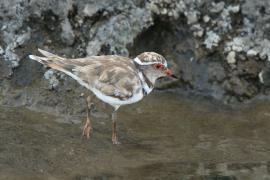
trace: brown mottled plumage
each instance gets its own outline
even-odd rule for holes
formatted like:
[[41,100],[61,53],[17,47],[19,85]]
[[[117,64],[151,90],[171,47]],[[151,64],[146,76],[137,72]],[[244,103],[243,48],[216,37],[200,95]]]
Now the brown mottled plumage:
[[161,55],[154,52],[145,52],[137,56],[143,63],[149,62],[160,63],[164,64],[166,63],[166,59]]
[[[115,55],[99,56],[92,56],[84,58],[72,59],[64,58],[40,49],[38,50],[46,57],[41,57],[33,55],[28,56],[32,59],[52,68],[65,73],[77,81],[83,86],[90,90],[101,100],[113,106],[115,110],[112,115],[113,125],[113,131],[112,140],[114,144],[119,144],[116,134],[116,111],[120,106],[137,102],[152,91],[156,79],[163,76],[171,76],[172,72],[167,67],[166,59],[162,56],[153,52],[146,52],[139,55],[134,60],[124,57]],[[83,135],[89,136],[92,129],[92,124],[89,117],[89,111],[88,114],[86,123],[84,127]],[[88,106],[88,111],[91,107],[91,98],[87,98]]]

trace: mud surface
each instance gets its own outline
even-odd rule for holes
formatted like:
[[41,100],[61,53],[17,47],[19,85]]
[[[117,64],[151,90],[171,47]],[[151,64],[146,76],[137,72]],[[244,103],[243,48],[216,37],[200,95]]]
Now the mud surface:
[[118,115],[118,126],[121,145],[112,145],[110,140],[111,130],[111,123],[108,117],[94,114],[94,133],[90,140],[81,139],[81,120],[85,119],[85,115],[77,116],[62,117],[49,114],[33,112],[23,107],[15,107],[0,106],[0,179],[16,179],[20,180],[39,179],[48,179],[52,180],[63,179],[77,180],[100,179],[159,179],[212,180],[216,179],[227,180],[243,179],[248,180],[265,180],[270,178],[270,164],[269,160],[270,154],[270,124],[269,120],[270,114],[269,102],[258,102],[237,107],[225,106],[213,101],[196,98],[189,99],[173,94],[156,92],[139,103],[120,108]]

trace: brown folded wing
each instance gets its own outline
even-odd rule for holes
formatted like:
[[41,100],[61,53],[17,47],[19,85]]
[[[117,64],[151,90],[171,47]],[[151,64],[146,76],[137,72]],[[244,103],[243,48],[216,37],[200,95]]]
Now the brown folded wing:
[[103,95],[118,98],[118,100],[126,100],[132,97],[135,93],[140,91],[140,81],[136,71],[135,65],[133,63],[131,59],[125,57],[113,55],[105,56],[93,56],[84,58],[72,59],[67,59],[43,50],[37,49],[46,57],[42,57],[33,55],[28,56],[32,59],[52,68],[63,72],[79,82],[80,84],[93,91],[96,90],[100,91]]
[[110,96],[117,98],[121,100],[126,100],[133,96],[133,94],[140,90],[140,82],[136,72],[136,68],[130,59],[118,56],[94,56],[89,58],[77,59],[71,59],[66,61],[65,63],[69,70],[84,82],[88,84],[92,87],[100,91],[105,95]]

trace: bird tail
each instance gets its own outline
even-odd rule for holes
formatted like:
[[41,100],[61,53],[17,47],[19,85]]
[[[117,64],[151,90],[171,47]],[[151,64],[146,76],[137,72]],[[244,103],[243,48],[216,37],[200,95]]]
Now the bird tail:
[[57,55],[51,53],[44,50],[38,49],[38,50],[41,54],[45,56],[46,57],[42,57],[34,55],[29,55],[29,58],[38,62],[51,68],[56,70],[61,71],[69,75],[72,73],[72,69],[76,68],[74,67],[76,66],[67,62],[68,60]]
[[52,68],[53,69],[60,71],[68,75],[77,81],[82,85],[91,90],[91,87],[80,78],[78,76],[76,68],[78,68],[78,65],[75,64],[77,63],[69,59],[63,58],[59,56],[43,50],[39,49],[38,50],[41,54],[45,56],[46,57],[42,57],[34,55],[29,55],[29,58],[36,61],[40,62],[40,63]]

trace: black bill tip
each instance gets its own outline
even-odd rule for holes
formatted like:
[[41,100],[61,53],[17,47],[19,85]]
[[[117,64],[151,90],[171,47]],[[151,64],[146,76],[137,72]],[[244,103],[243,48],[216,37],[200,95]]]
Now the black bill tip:
[[171,77],[176,78],[174,79],[179,79],[176,75],[172,74]]

